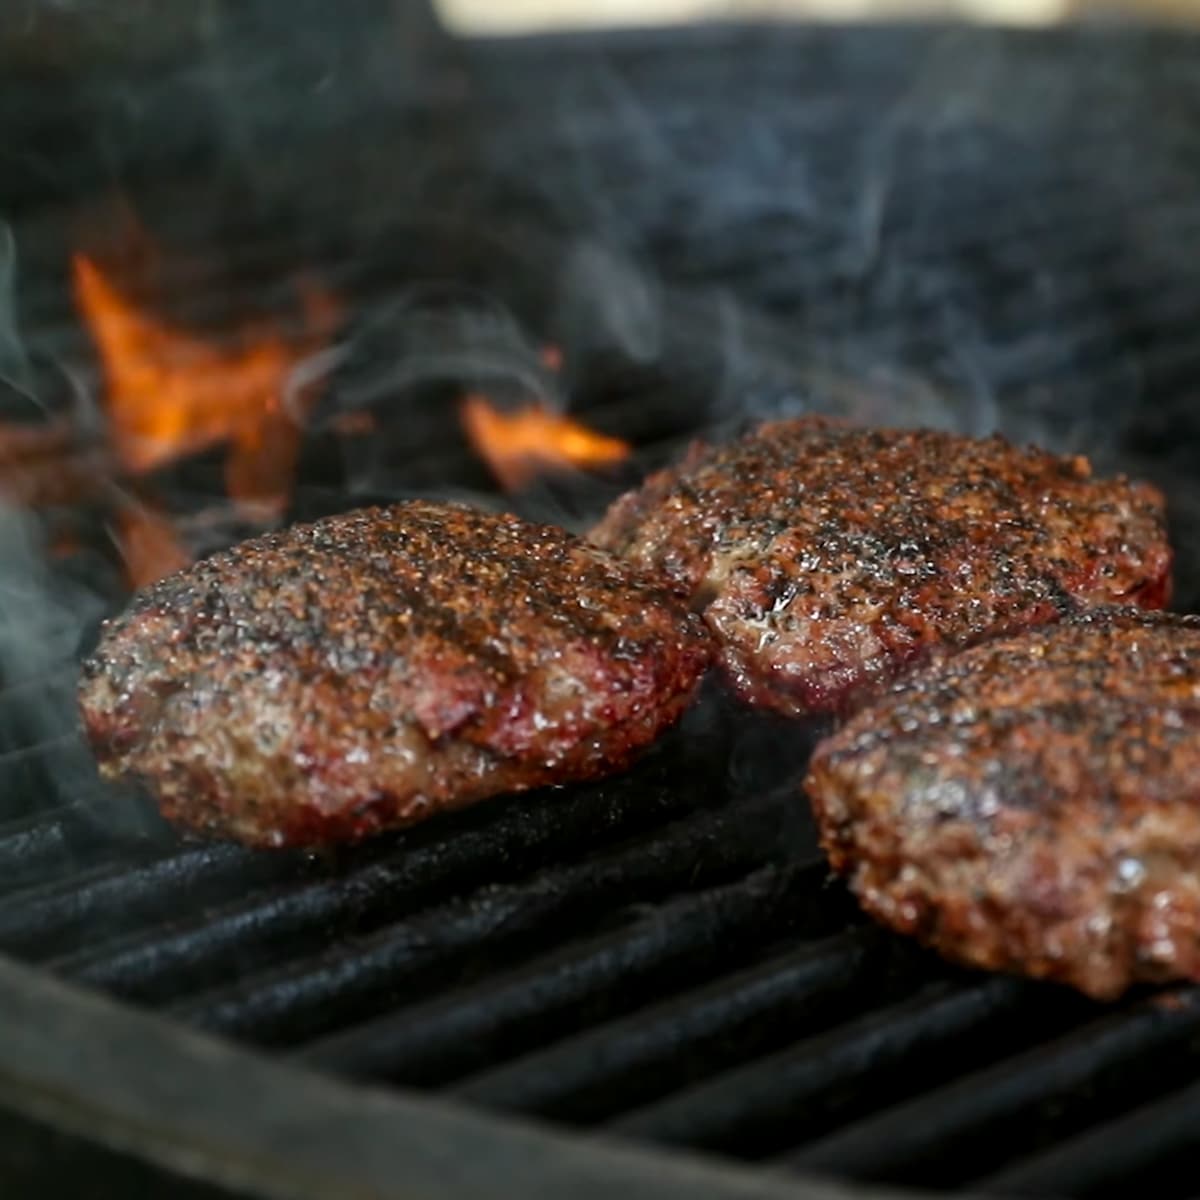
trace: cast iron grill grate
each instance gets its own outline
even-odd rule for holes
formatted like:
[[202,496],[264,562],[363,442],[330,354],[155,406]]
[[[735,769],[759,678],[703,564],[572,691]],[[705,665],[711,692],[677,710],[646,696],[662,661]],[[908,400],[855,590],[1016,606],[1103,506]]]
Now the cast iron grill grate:
[[1165,1132],[1141,1113],[1178,1088],[1183,1105],[1200,1056],[1200,1007],[1193,991],[1138,996],[1110,1011],[1055,988],[953,971],[862,921],[841,889],[828,881],[790,787],[730,787],[712,757],[698,760],[683,731],[630,777],[570,791],[515,799],[327,861],[259,856],[226,847],[182,847],[153,827],[125,838],[103,838],[103,812],[66,811],[11,823],[0,835],[0,858],[27,873],[5,884],[0,947],[64,977],[320,1069],[372,1082],[435,1090],[475,1106],[534,1116],[653,1144],[687,1147],[809,1171],[942,1188],[987,1184],[1000,1194],[1112,1194],[1167,1152],[1183,1154],[1193,1128],[1173,1118]]
[[[1200,1122],[1200,998],[1188,988],[1101,1008],[1058,989],[958,972],[867,924],[824,870],[794,782],[817,730],[750,720],[711,696],[627,778],[497,802],[355,850],[312,858],[179,843],[136,800],[99,786],[66,718],[52,741],[29,739],[0,756],[7,822],[0,830],[0,950],[64,978],[318,1070],[660,1146],[687,1147],[796,1172],[1014,1195],[1124,1195],[1153,1170],[1157,1195],[1186,1195],[1168,1173],[1194,1149]],[[447,276],[499,294],[510,309],[588,360],[587,317],[606,329],[620,365],[579,400],[589,419],[642,445],[819,400],[871,416],[937,419],[950,411],[1084,445],[1161,481],[1175,502],[1182,604],[1194,601],[1200,525],[1192,477],[1200,427],[1190,396],[1200,379],[1200,280],[1188,253],[1200,228],[1200,52],[1191,39],[942,37],[915,30],[884,34],[724,32],[681,42],[631,39],[470,47],[474,90],[461,117],[461,188],[447,196],[415,194],[401,224],[364,227],[338,211],[341,197],[313,187],[285,222],[238,210],[221,226],[223,285],[177,267],[166,283],[195,324],[220,320],[233,292],[272,306],[299,261],[350,300],[367,328],[332,390],[387,398],[371,324],[410,280]],[[24,329],[39,354],[87,363],[86,344],[52,269],[24,294]],[[647,277],[658,341],[648,349],[578,298],[598,277],[638,304]],[[68,712],[75,666],[66,660],[0,695],[3,716]],[[294,516],[350,505],[371,489],[318,462],[301,475]],[[453,421],[422,425],[416,453],[478,480]],[[27,225],[31,261],[62,262],[50,216]],[[182,245],[214,238],[206,215],[180,205],[172,229]],[[584,234],[608,248],[573,284],[567,265]],[[420,130],[395,135],[389,150],[419,159]],[[391,464],[390,486],[409,486],[403,460]]]

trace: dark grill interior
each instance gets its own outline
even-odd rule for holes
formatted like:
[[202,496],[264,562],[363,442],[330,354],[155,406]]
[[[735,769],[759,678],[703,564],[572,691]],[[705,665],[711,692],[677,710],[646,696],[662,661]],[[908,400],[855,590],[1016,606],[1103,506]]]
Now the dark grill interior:
[[[413,283],[434,278],[497,297],[509,320],[436,327],[447,353],[483,343],[501,385],[520,375],[539,338],[565,345],[573,403],[593,424],[636,441],[643,466],[674,451],[684,435],[804,407],[1037,436],[1155,478],[1173,500],[1182,607],[1195,602],[1200,537],[1193,469],[1200,444],[1200,279],[1192,251],[1200,217],[1200,44],[1124,33],[1036,37],[929,31],[732,31],[460,47],[465,94],[440,114],[438,139],[411,113],[394,114],[383,136],[279,151],[279,182],[139,185],[142,204],[179,248],[220,246],[220,270],[169,276],[165,292],[191,326],[221,325],[247,296],[260,311],[281,306],[299,265],[350,298],[349,334],[322,411],[364,407],[387,415],[383,433],[358,445],[317,426],[306,446],[291,516],[311,516],[379,496],[438,490],[487,494],[490,481],[462,444],[445,378],[422,378],[396,407]],[[712,693],[633,774],[598,785],[507,800],[356,850],[313,859],[178,843],[135,799],[102,789],[73,733],[70,704],[80,627],[121,602],[119,572],[99,533],[69,558],[43,560],[37,541],[64,513],[10,518],[3,534],[61,602],[56,610],[17,590],[3,613],[6,679],[0,949],[64,977],[328,1072],[440,1092],[466,1104],[811,1173],[1004,1195],[1188,1195],[1170,1170],[1194,1150],[1200,1126],[1200,1003],[1190,989],[1100,1008],[1059,989],[956,972],[864,922],[824,870],[795,781],[818,730],[747,718]],[[64,262],[86,204],[35,205],[18,192],[22,325],[37,363],[64,358],[92,381],[95,368],[64,291]],[[511,501],[528,512],[582,523],[624,480],[538,484]],[[219,458],[206,455],[153,481],[176,511],[220,504]],[[313,158],[362,189],[355,203],[327,185],[294,186]],[[381,195],[367,186],[380,162],[416,163]],[[201,549],[237,535],[212,521],[194,528]],[[31,619],[47,652],[19,664]],[[106,520],[96,505],[66,514],[80,529]]]

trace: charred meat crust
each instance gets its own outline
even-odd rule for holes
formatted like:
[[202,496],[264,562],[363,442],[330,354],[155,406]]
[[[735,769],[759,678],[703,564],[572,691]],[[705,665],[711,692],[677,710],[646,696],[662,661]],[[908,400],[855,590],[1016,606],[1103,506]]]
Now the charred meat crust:
[[818,747],[805,782],[831,863],[875,918],[962,963],[1061,981],[1098,998],[1114,998],[1135,983],[1200,978],[1200,619],[1126,609],[1073,616],[1061,624],[975,647],[907,678]]
[[1154,487],[1122,478],[1095,480],[1086,460],[1015,447],[1000,437],[975,439],[934,431],[866,430],[814,417],[768,424],[726,447],[695,447],[684,462],[652,476],[641,488],[619,499],[591,535],[594,543],[667,576],[705,617],[718,639],[721,665],[734,691],[749,703],[792,715],[848,710],[939,646],[960,647],[1100,604],[1134,604],[1152,610],[1168,603],[1171,565],[1163,498]]
[[99,648],[84,667],[80,699],[84,722],[105,775],[137,777],[151,787],[166,818],[190,829],[261,845],[310,845],[355,839],[496,794],[602,775],[620,769],[680,715],[710,660],[710,640],[702,623],[661,582],[561,530],[459,506],[416,502],[352,513],[252,540],[169,577],[136,597],[127,612],[107,626]]

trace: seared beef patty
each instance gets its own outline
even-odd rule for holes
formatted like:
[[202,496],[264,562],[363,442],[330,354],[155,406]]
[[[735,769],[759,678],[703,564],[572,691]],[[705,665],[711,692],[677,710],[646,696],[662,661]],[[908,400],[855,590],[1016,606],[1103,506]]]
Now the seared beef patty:
[[1135,982],[1200,978],[1200,619],[1125,610],[1110,615],[1098,611],[971,649],[907,678],[817,748],[806,783],[830,859],[874,917],[964,963],[1054,979],[1101,998],[1113,998]]
[[696,449],[683,464],[663,471],[617,502],[591,536],[593,541],[645,568],[663,571],[702,612],[720,641],[722,665],[735,691],[750,703],[793,714],[847,709],[938,645],[961,646],[1101,603],[1125,602],[1158,609],[1168,600],[1171,553],[1166,539],[1163,497],[1150,485],[1093,478],[1087,460],[1014,447],[1001,438],[975,439],[938,432],[867,430],[810,418],[767,425],[731,445]]
[[561,530],[458,506],[415,502],[353,513],[249,541],[149,587],[107,631],[84,670],[80,705],[105,775],[138,777],[150,786],[168,819],[190,829],[261,845],[311,845],[355,839],[497,794],[618,771],[680,715],[711,658],[705,626],[659,581]]

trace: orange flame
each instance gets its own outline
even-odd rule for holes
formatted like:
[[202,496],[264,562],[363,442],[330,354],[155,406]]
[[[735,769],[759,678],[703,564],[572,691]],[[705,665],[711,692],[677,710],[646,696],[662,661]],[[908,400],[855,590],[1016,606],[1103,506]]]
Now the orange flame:
[[291,345],[274,329],[244,330],[241,348],[218,348],[166,325],[136,309],[86,256],[77,255],[73,261],[76,298],[97,345],[106,377],[110,443],[124,469],[137,475],[224,441],[232,444],[227,473],[228,490],[235,499],[257,507],[281,509],[290,490],[299,443],[298,421],[305,413],[286,413],[283,402],[290,373],[299,361],[316,350],[331,329],[336,312],[330,298],[312,288],[305,296],[307,331],[300,345]]
[[484,396],[475,394],[465,397],[462,412],[463,424],[469,440],[506,490],[520,489],[542,470],[567,467],[589,468],[611,465],[624,460],[630,453],[630,446],[622,440],[590,430],[585,426],[540,404],[530,404],[509,413],[498,409]]

